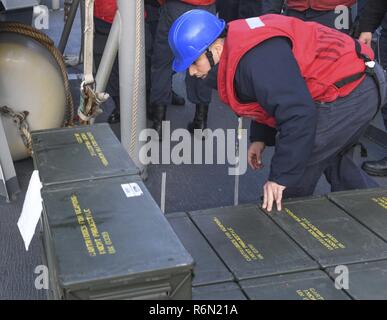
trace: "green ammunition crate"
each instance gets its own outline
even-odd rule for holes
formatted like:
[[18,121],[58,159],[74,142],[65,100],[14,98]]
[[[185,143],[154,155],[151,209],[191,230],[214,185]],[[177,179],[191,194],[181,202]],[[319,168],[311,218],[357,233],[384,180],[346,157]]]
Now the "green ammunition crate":
[[116,176],[135,175],[140,172],[128,155],[110,128],[108,124],[96,124],[91,126],[33,131],[32,136],[33,157],[35,167],[39,172],[41,181],[44,187],[51,185],[69,183],[79,181],[97,179]]
[[215,284],[203,286],[195,287],[192,290],[192,299],[195,300],[247,300],[246,297],[237,283],[233,282],[227,282],[225,283]]
[[340,192],[329,194],[328,198],[346,212],[386,241],[387,241],[387,188],[381,188],[377,189],[374,189],[351,191]]
[[52,296],[56,299],[191,299],[193,259],[183,246],[166,219],[139,178],[135,176],[126,176],[47,187],[42,192],[44,212],[43,217],[43,243],[49,269]]
[[184,246],[191,255],[195,262],[193,279],[192,284],[194,286],[205,285],[230,281],[234,279],[232,274],[226,267],[210,246],[206,240],[187,215],[186,213],[174,213],[165,215]]
[[310,255],[324,268],[337,265],[380,260],[387,258],[387,244],[366,228],[360,224],[329,200],[325,197],[291,200],[285,201],[281,212],[275,211],[268,215],[291,237]]
[[300,271],[317,269],[318,265],[290,238],[255,205],[242,205],[242,206],[219,208],[194,212],[190,213],[191,218],[204,236],[226,265],[233,274],[237,281],[246,279]]
[[341,290],[336,289],[333,280],[331,280],[327,274],[320,270],[311,271],[256,279],[241,281],[240,285],[248,297],[249,299],[256,300],[350,300],[350,298]]
[[[382,260],[384,261],[371,262],[344,266],[348,269],[347,279],[348,288],[344,288],[351,297],[356,300],[387,300],[387,260]],[[335,268],[327,268],[327,271],[334,280],[339,275],[341,277],[345,276],[342,266],[339,273],[335,273]]]

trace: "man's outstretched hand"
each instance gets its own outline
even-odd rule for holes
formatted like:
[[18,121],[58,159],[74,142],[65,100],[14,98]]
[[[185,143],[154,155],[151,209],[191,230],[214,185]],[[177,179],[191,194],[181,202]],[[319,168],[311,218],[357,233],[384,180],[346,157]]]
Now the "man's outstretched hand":
[[264,192],[264,198],[262,208],[268,210],[266,211],[271,212],[273,207],[273,204],[276,203],[277,210],[280,211],[282,210],[282,201],[283,191],[284,191],[286,187],[270,181],[267,181],[264,186],[263,188]]

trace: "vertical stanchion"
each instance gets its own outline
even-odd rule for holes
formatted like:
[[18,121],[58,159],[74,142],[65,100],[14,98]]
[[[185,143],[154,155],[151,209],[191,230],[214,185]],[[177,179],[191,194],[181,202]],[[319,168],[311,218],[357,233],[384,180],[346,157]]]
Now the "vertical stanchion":
[[165,215],[165,211],[166,193],[166,172],[163,172],[162,175],[161,193],[161,199],[160,206],[161,210]]
[[240,164],[240,142],[242,138],[243,120],[241,117],[238,117],[238,127],[237,131],[236,148],[236,169],[235,173],[234,192],[234,206],[237,206],[239,203],[239,186],[240,174],[239,170]]
[[20,192],[20,187],[17,179],[14,164],[11,155],[3,124],[1,115],[0,118],[0,185],[0,195],[5,197],[8,202],[16,193]]
[[119,13],[116,15],[111,28],[105,48],[103,54],[99,67],[97,71],[95,79],[96,85],[96,92],[105,92],[115,60],[117,56],[118,52],[120,32],[120,17]]
[[140,132],[146,128],[146,99],[145,72],[144,9],[144,2],[141,0],[117,0],[121,24],[119,51],[120,85],[120,103],[121,125],[121,142],[134,162],[140,170],[143,178],[146,178],[146,166],[140,162],[140,152],[145,142],[140,143],[139,138]]

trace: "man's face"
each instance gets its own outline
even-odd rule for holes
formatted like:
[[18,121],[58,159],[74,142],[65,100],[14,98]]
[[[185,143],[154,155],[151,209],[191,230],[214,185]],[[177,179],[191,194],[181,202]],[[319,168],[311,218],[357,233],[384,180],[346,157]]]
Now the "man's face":
[[203,79],[207,77],[208,74],[211,69],[210,63],[209,63],[208,59],[205,54],[202,54],[189,68],[189,74],[192,76]]

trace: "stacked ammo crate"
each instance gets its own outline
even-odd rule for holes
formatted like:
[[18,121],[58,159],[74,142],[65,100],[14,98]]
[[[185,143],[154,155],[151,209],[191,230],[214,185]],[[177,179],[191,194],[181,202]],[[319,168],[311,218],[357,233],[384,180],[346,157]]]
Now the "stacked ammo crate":
[[42,185],[43,210],[42,223],[42,236],[46,263],[49,269],[50,281],[49,298],[58,299],[191,299],[191,284],[193,260],[185,249],[139,177],[137,169],[107,124],[97,124],[85,127],[37,131],[32,133],[34,166],[39,172]]
[[265,213],[258,205],[243,205],[236,207],[228,207],[185,213],[167,214],[168,219],[185,246],[195,260],[193,283],[193,299],[249,299],[260,300],[265,299],[308,300],[387,299],[387,188],[332,193],[325,197],[319,197],[289,200],[285,201],[282,212]]

